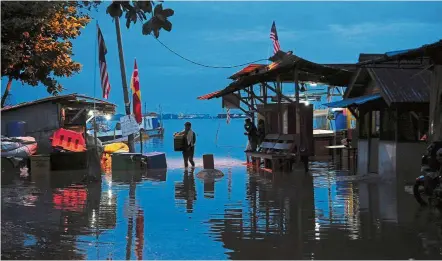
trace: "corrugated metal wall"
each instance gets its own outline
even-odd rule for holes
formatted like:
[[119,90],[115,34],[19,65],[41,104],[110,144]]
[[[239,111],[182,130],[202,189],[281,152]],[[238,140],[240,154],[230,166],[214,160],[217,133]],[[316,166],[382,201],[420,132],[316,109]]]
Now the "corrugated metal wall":
[[1,113],[1,127],[2,135],[6,135],[7,123],[13,121],[26,121],[26,135],[34,137],[38,143],[38,154],[45,154],[51,152],[51,147],[49,138],[53,133],[60,126],[59,122],[58,105],[49,102],[30,106],[29,106]]

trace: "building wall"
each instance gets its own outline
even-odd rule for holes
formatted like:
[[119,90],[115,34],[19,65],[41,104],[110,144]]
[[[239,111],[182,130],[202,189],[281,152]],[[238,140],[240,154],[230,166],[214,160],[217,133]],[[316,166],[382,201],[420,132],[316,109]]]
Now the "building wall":
[[366,139],[359,139],[358,142],[358,156],[357,173],[360,175],[364,175],[368,173],[368,166],[369,160],[368,162],[369,157],[368,142]]
[[394,141],[388,141],[380,140],[379,143],[378,152],[379,150],[378,156],[378,160],[379,164],[378,171],[379,175],[384,178],[392,178],[396,176],[396,142]]
[[51,150],[51,144],[49,139],[55,130],[59,128],[60,125],[59,120],[58,105],[50,102],[39,104],[33,106],[29,106],[9,111],[1,112],[1,130],[3,135],[6,135],[7,123],[13,121],[22,121],[26,122],[26,135],[34,137],[38,143],[38,154],[48,154]]
[[401,142],[396,145],[396,156],[397,154],[396,161],[397,177],[399,182],[413,182],[416,177],[420,175],[421,157],[425,151],[427,144],[423,142]]
[[369,154],[370,156],[368,173],[378,173],[378,167],[379,163],[378,158],[379,150],[378,152],[379,142],[379,138],[371,138],[370,141]]

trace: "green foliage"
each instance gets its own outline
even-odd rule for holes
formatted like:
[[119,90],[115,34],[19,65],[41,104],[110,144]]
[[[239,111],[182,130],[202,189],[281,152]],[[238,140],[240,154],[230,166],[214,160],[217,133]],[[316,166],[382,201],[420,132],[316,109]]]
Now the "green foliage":
[[[136,23],[137,21],[144,22],[142,28],[142,32],[144,35],[153,34],[157,39],[159,36],[160,30],[163,29],[169,32],[172,30],[172,23],[167,19],[175,14],[172,9],[163,9],[162,3],[155,4],[154,1],[114,1],[107,7],[107,13],[112,17],[121,17],[125,14],[127,28],[129,28],[131,23]],[[148,13],[150,17],[147,16]]]
[[90,20],[89,16],[80,10],[84,8],[93,8],[97,3],[70,2],[66,1],[37,2],[31,1],[16,2],[2,1],[1,6],[1,65],[1,77],[7,76],[12,79],[20,81],[35,87],[40,83],[46,86],[49,93],[56,95],[62,90],[62,86],[54,77],[69,77],[80,71],[81,65],[71,59],[73,54],[71,41],[80,35],[80,30],[86,26]]

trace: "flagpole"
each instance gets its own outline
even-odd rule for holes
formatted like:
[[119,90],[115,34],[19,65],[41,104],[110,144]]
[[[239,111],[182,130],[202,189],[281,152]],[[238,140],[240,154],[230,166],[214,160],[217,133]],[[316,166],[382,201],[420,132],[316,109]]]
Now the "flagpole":
[[[125,68],[124,57],[122,43],[120,25],[120,21],[118,16],[116,16],[115,19],[115,23],[117,38],[119,56],[122,81],[124,99],[126,116],[131,114],[130,109],[130,104],[128,90],[126,73]],[[134,136],[135,135],[131,134],[128,136],[128,140],[129,152],[133,153],[135,152],[134,143]]]
[[[96,25],[97,35],[95,43],[95,53],[94,57],[95,61],[94,72],[94,99],[96,98],[96,81],[97,67],[97,63],[98,55],[97,57],[98,41],[98,29],[97,31],[98,25],[98,20],[96,20]],[[97,129],[98,129],[96,125],[96,116],[94,115],[93,122],[94,138],[94,142],[96,151],[98,152],[97,147]],[[94,112],[95,114],[96,106],[95,99],[94,101]]]

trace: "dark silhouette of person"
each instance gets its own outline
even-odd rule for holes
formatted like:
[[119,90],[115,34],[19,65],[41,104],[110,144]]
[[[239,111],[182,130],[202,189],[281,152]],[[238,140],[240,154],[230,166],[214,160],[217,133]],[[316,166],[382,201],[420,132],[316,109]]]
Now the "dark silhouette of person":
[[184,126],[185,126],[185,130],[180,133],[184,134],[184,148],[183,153],[184,165],[187,169],[189,161],[193,168],[194,167],[195,167],[194,159],[194,155],[196,139],[196,135],[191,128],[191,124],[190,122],[186,122]]
[[245,152],[249,152],[256,151],[257,143],[257,138],[258,138],[257,134],[257,130],[256,126],[252,123],[251,119],[247,118],[245,121],[245,123],[244,127],[246,132],[244,134],[248,136],[248,143]]

